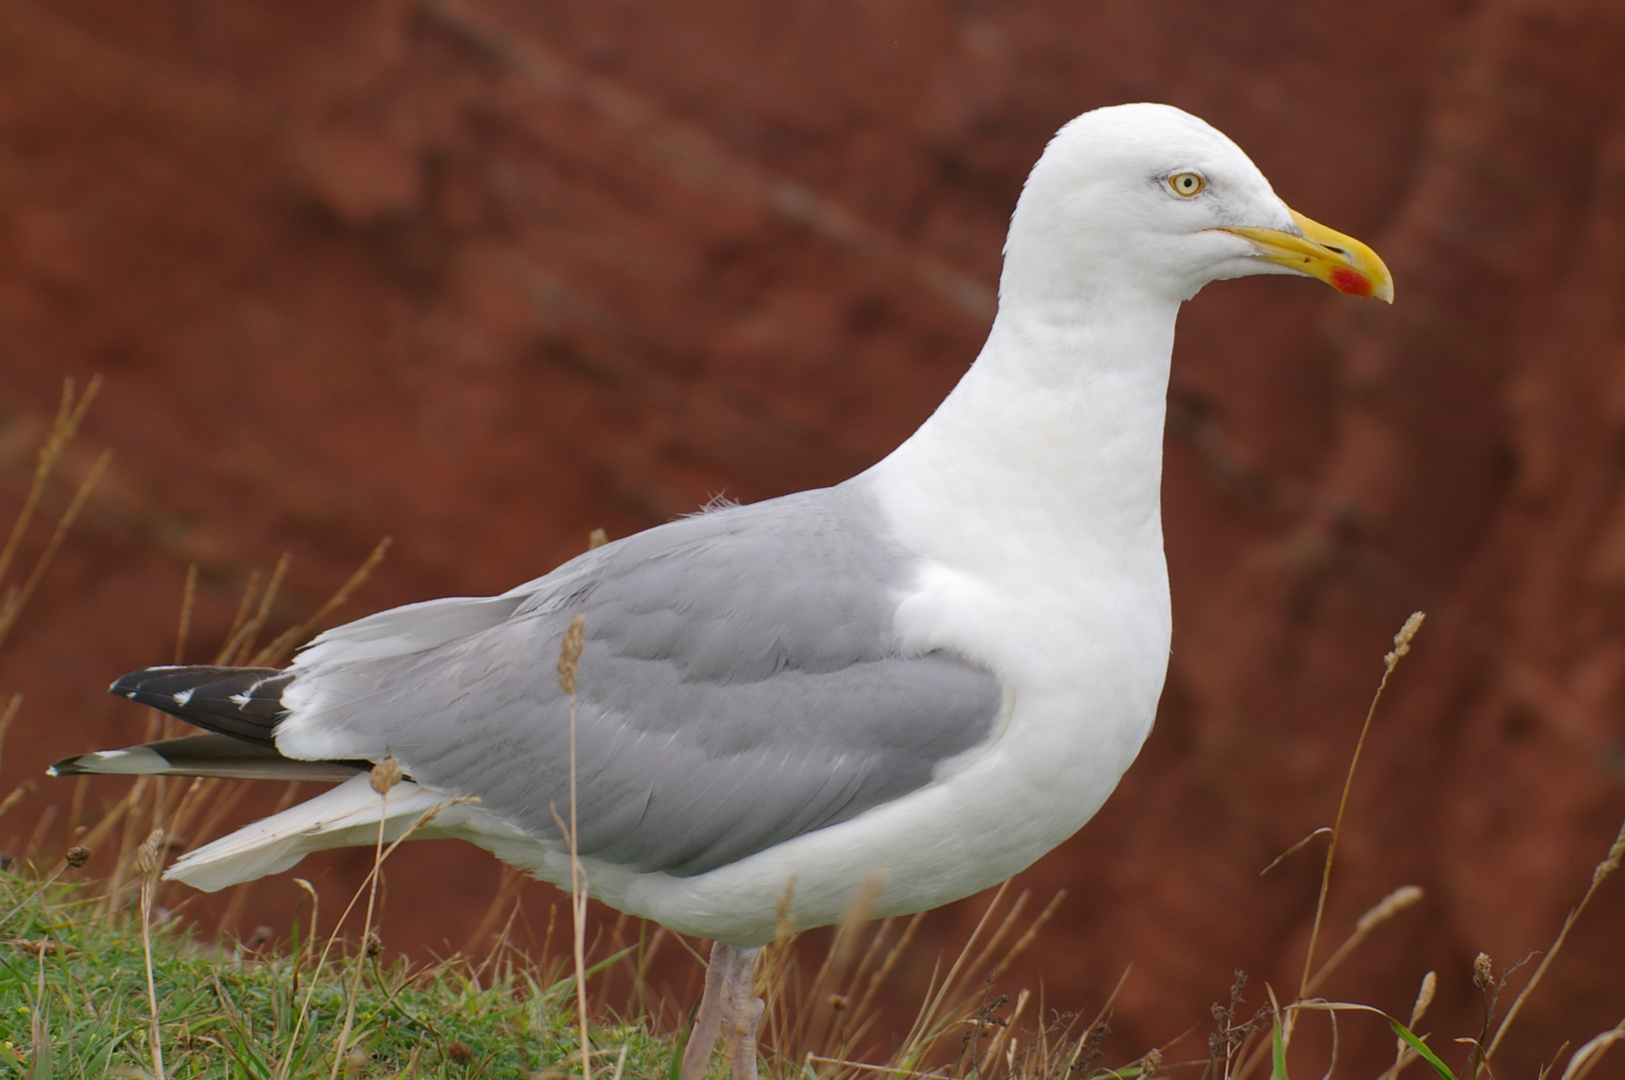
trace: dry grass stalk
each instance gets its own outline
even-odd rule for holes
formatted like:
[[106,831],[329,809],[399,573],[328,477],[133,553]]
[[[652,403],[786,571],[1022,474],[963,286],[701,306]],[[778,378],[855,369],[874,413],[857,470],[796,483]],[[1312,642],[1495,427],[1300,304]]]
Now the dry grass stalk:
[[[885,890],[885,876],[878,872],[872,872],[863,879],[837,925],[823,971],[845,966],[855,950],[857,940]],[[795,881],[791,878],[780,905],[778,936],[787,939],[793,933],[794,921],[790,909]]]
[[1041,931],[1053,917],[1067,896],[1066,890],[1060,888],[1045,907],[992,969],[992,978],[998,979],[1008,972],[1014,961],[1028,949]]
[[[504,971],[511,975],[515,967],[510,953],[514,948],[511,939],[512,931],[522,909],[517,895],[524,878],[515,872],[511,890],[506,892],[499,886],[498,896],[488,908],[488,912],[500,912],[505,905],[508,913],[501,930],[487,948],[485,958],[474,971],[475,982],[481,982],[494,970],[498,979],[502,978]],[[464,950],[465,955],[473,955],[478,950],[471,948]],[[512,868],[504,866],[504,874]]]
[[480,920],[468,936],[461,952],[466,955],[486,954],[488,959],[496,954],[498,947],[493,941],[497,934],[499,926],[506,922],[511,925],[513,912],[517,910],[517,898],[524,881],[524,876],[517,868],[504,863],[501,867],[498,887]]
[[[1389,680],[1399,660],[1409,652],[1411,644],[1425,617],[1423,612],[1414,612],[1394,637],[1394,649],[1385,655],[1383,674],[1369,706],[1346,775],[1330,837],[1309,943],[1307,947],[1298,995],[1300,999],[1308,996],[1313,970],[1315,948],[1322,923],[1332,870],[1354,776],[1378,705]],[[1288,1037],[1288,1032],[1283,1032],[1283,1038]]]
[[265,666],[279,663],[286,653],[332,612],[347,602],[351,595],[366,581],[381,562],[392,544],[392,537],[384,536],[355,572],[308,618],[288,628],[251,659],[250,663],[255,666]]
[[48,541],[22,585],[9,587],[0,603],[0,646],[4,643],[17,622],[23,609],[31,598],[65,538],[111,461],[111,451],[104,451],[98,458],[79,486]]
[[[777,901],[774,936],[759,952],[753,966],[751,993],[778,1004],[783,996],[780,992],[788,982],[793,962],[793,949],[796,938],[794,917],[792,911],[796,880],[792,875]],[[844,950],[842,935],[852,920],[852,908],[865,904],[860,887],[860,896],[849,907],[847,915],[837,927],[831,947],[813,985],[815,998],[822,981],[835,957]],[[784,1035],[780,1031],[780,1011],[776,1009],[764,1014],[765,1028],[776,1033],[775,1042],[783,1046]],[[807,1010],[796,1010],[797,1017],[804,1017]]]
[[[857,947],[884,888],[884,877],[877,874],[864,879],[833,932],[821,962],[810,982],[797,979],[794,974],[798,955],[788,915],[789,893],[782,899],[778,934],[763,954],[756,978],[757,993],[773,1006],[765,1019],[770,1042],[783,1060],[797,1060],[812,1052],[841,1060],[850,1057],[853,1041],[864,1034],[873,1018],[866,1007],[897,961],[897,952],[884,953],[884,947],[896,925],[894,918],[881,921],[867,936],[867,943],[859,954]],[[911,938],[918,921],[918,915],[905,926],[904,938]],[[858,962],[848,969],[855,954]]]
[[1502,1020],[1473,1073],[1474,1080],[1487,1068],[1490,1060],[1529,996],[1541,981],[1555,958],[1562,948],[1570,931],[1600,886],[1625,860],[1625,823],[1621,828],[1607,855],[1594,869],[1590,884],[1580,901],[1569,913],[1556,938]]
[[[183,662],[195,601],[198,571],[195,563],[189,566],[184,585],[172,663],[178,665]],[[148,728],[143,741],[150,742],[158,738],[168,738],[174,735],[178,721],[167,713],[149,707],[147,711],[149,719]],[[169,805],[170,786],[168,778],[160,776],[155,778],[151,819],[154,824],[162,824],[171,816],[166,812]],[[69,823],[78,818],[74,814]]]
[[[1394,638],[1394,648],[1384,656],[1384,670],[1367,710],[1346,774],[1328,844],[1309,942],[1306,948],[1299,989],[1294,1001],[1282,1010],[1282,1043],[1289,1048],[1299,1014],[1309,1008],[1309,996],[1371,930],[1420,898],[1420,892],[1412,893],[1409,886],[1395,890],[1363,915],[1350,936],[1318,970],[1313,965],[1330,886],[1331,875],[1355,773],[1380,701],[1399,660],[1409,653],[1414,639],[1426,616],[1421,611],[1410,615]],[[1235,1074],[1237,1080],[1246,1080],[1271,1052],[1267,1039],[1252,1048]],[[1323,830],[1317,830],[1293,846],[1287,854],[1298,849]],[[1265,868],[1265,872],[1279,862],[1279,858]]]
[[995,951],[1012,929],[1031,899],[1031,891],[1023,890],[1016,898],[1010,909],[993,933],[965,969],[970,974],[989,971]]
[[46,838],[51,832],[61,808],[53,803],[45,806],[40,818],[21,854],[21,861],[26,864],[34,862],[36,853],[42,850]]
[[1603,1055],[1614,1043],[1625,1040],[1625,1018],[1615,1027],[1598,1035],[1576,1050],[1562,1075],[1561,1080],[1585,1080],[1600,1062]]
[[120,823],[138,797],[134,784],[124,797],[104,812],[102,818],[82,836],[79,843],[96,850]]
[[[1602,883],[1625,863],[1625,824],[1622,825],[1606,856],[1594,869],[1589,886],[1577,905],[1570,911],[1554,941],[1486,1045],[1483,1033],[1478,1038],[1457,1040],[1471,1044],[1473,1052],[1464,1076],[1468,1080],[1478,1080],[1489,1073],[1491,1059],[1526,1000],[1540,982],[1566,941],[1568,935]],[[1561,1080],[1581,1080],[1589,1076],[1604,1053],[1615,1043],[1625,1039],[1625,1019],[1615,1027],[1593,1038],[1572,1055]],[[1371,1012],[1390,1020],[1382,1011],[1365,1005],[1299,999],[1285,1010],[1289,1020],[1283,1026],[1283,1038],[1294,1014],[1301,1011],[1321,1011],[1333,1016],[1339,1011]],[[1486,1033],[1493,1013],[1495,980],[1491,959],[1482,952],[1474,960],[1473,984],[1486,995]],[[1361,934],[1361,927],[1375,926],[1414,900],[1401,896],[1407,891],[1401,888],[1363,916],[1353,938]],[[1422,982],[1406,1028],[1414,1030],[1433,1001],[1437,983],[1435,972],[1428,972]],[[1392,1080],[1419,1056],[1401,1039],[1394,1065],[1383,1073],[1380,1080]],[[1261,1055],[1255,1055],[1237,1076],[1246,1076]],[[1336,1027],[1333,1023],[1333,1065],[1336,1051]],[[1389,667],[1404,651],[1389,654]],[[1504,975],[1499,986],[1504,987],[1507,981]]]
[[[259,633],[265,624],[291,564],[291,554],[285,551],[279,559],[251,615],[242,619],[234,634],[230,636],[221,653],[225,664],[241,665],[248,661]],[[244,608],[248,608],[252,593],[245,593]]]
[[10,811],[23,799],[35,790],[35,784],[33,780],[26,780],[0,802],[0,817]]
[[[854,1016],[863,1017],[868,1015],[880,988],[894,969],[907,947],[911,944],[924,918],[924,912],[912,916],[905,925],[903,932],[869,980],[864,992],[853,1012]],[[878,934],[876,940],[877,947],[881,939]],[[859,974],[860,978],[864,969],[860,967]]]
[[345,1011],[345,1016],[336,1044],[330,1080],[336,1080],[346,1060],[368,947],[372,939],[372,928],[384,846],[385,827],[388,819],[387,806],[389,793],[402,779],[402,769],[394,757],[390,755],[373,765],[370,784],[380,797],[380,807],[373,868],[369,876],[368,899],[364,918],[362,940],[363,946],[355,959],[353,980]]
[[260,574],[259,569],[251,569],[241,600],[227,631],[224,643],[215,655],[213,662],[217,665],[227,665],[231,663],[235,648],[234,643],[238,641],[251,616],[259,590]]
[[587,879],[579,857],[577,827],[577,677],[584,644],[585,615],[577,614],[572,620],[562,641],[558,665],[558,675],[561,686],[570,697],[569,722],[569,826],[567,831],[571,866],[571,903],[573,922],[573,944],[583,1080],[591,1080],[591,1053],[586,982],[585,941],[587,894]]
[[314,948],[318,933],[319,903],[319,896],[314,887],[308,880],[301,878],[294,878],[295,884],[310,898],[311,906],[310,921],[299,956],[295,957],[295,973],[296,979],[299,970],[310,965],[314,959]]
[[0,549],[0,581],[4,581],[41,500],[46,485],[67,446],[72,440],[102,385],[103,379],[96,375],[86,387],[85,392],[76,398],[74,380],[65,378],[58,409],[45,441],[38,452],[33,481],[4,547]]
[[[1378,706],[1391,676],[1401,658],[1408,654],[1414,638],[1426,617],[1423,612],[1413,612],[1394,637],[1394,648],[1384,656],[1384,671],[1369,706],[1354,749],[1341,793],[1323,866],[1322,878],[1296,1000],[1300,1003],[1309,996],[1315,973],[1314,959],[1330,887],[1331,875],[1346,813],[1354,776]],[[1289,1007],[1283,1024],[1282,1042],[1289,1047],[1298,1012]],[[1260,1047],[1247,1062],[1242,1071],[1245,1076],[1268,1048]]]
[[982,1076],[987,1076],[995,1063],[1019,1020],[1030,998],[1030,992],[1024,989],[1019,992],[1015,1007],[1008,1019],[1001,1023],[981,1061],[978,1072]]
[[71,836],[81,835],[89,826],[83,825],[87,800],[90,793],[91,776],[86,774],[75,778],[69,802],[69,811],[65,826]]
[[153,831],[137,851],[136,868],[140,876],[140,907],[142,940],[149,1007],[149,1045],[156,1080],[165,1080],[158,1004],[153,971],[150,926],[154,882],[162,866],[164,833],[161,827]]
[[172,662],[177,665],[184,663],[186,648],[188,643],[195,604],[198,579],[198,564],[192,563],[188,567],[183,587],[182,600],[177,628],[175,647]]
[[23,698],[22,693],[13,693],[4,706],[0,708],[0,754],[3,754],[3,749],[6,738],[22,704]]
[[1278,855],[1258,873],[1260,877],[1265,876],[1277,866],[1317,838],[1324,835],[1331,835],[1331,827],[1322,826],[1315,829]]
[[[441,813],[454,806],[475,801],[471,797],[460,796],[435,805],[423,813],[404,831],[376,856],[372,868],[334,924],[334,928],[319,955],[310,967],[313,973],[324,969],[328,956],[336,943],[342,926],[359,901],[363,892],[370,889],[380,873],[383,865],[399,847],[428,825]],[[272,1074],[279,1080],[287,1080],[291,1075],[292,1059],[297,1045],[299,1032],[304,1027],[317,986],[317,980],[313,978],[288,1037],[287,1052]]]
[[110,832],[115,827],[123,825],[112,874],[101,901],[101,914],[108,917],[122,894],[126,878],[132,869],[138,844],[136,839],[140,827],[135,812],[140,805],[149,785],[149,777],[138,776],[124,797],[84,839],[87,846],[98,848],[103,830]]
[[903,1043],[902,1057],[906,1060],[925,1048],[927,1041],[939,1033],[939,1021],[947,996],[954,989],[958,975],[963,970],[970,951],[991,919],[1009,888],[1007,880],[997,888],[986,909],[940,985],[929,990]]
[[907,1066],[877,1065],[847,1060],[839,1056],[831,1057],[808,1052],[803,1060],[810,1063],[835,1065],[844,1069],[889,1076],[911,1078],[923,1076],[918,1070]]
[[[1031,924],[1002,955],[994,957],[1002,941],[1008,940],[1030,896],[1024,893],[1005,911],[1002,905],[1010,884],[1006,883],[998,889],[944,976],[934,977],[909,1032],[889,1064],[882,1066],[852,1060],[850,1042],[866,1025],[875,994],[913,938],[922,917],[916,914],[874,972],[868,974],[881,950],[890,919],[877,932],[851,980],[849,993],[840,997],[848,1003],[867,978],[867,986],[856,1007],[842,1009],[842,1025],[826,1035],[826,1044],[803,1052],[800,1059],[806,1067],[814,1063],[840,1066],[853,1072],[881,1073],[898,1076],[918,1076],[928,1060],[938,1057],[947,1049],[946,1039],[969,1024],[969,1030],[998,1030],[987,1048],[966,1059],[966,1047],[959,1051],[964,1066],[983,1076],[990,1069],[1012,1076],[1061,1076],[1070,1069],[1083,1049],[1081,1045],[1071,1047],[1072,1060],[1057,1073],[1047,1040],[1058,1028],[1057,1024],[1037,1034],[1022,1048],[1013,1037],[1016,1023],[1032,999],[1025,991],[1018,996],[1012,1016],[996,1018],[992,1013],[1008,998],[989,1000],[986,992],[993,976],[976,980],[975,975],[1008,969],[1011,959],[1037,937]],[[1047,922],[1060,901],[1052,901],[1033,923],[1038,927]],[[811,1003],[814,1010],[824,1004],[822,995]],[[1071,1023],[1064,1025],[1063,1038],[1071,1031]]]
[[[260,573],[252,570],[223,645],[215,654],[214,664],[249,663],[259,667],[273,662],[364,583],[389,549],[390,539],[385,537],[349,578],[308,618],[290,628],[251,658],[245,655],[267,618],[290,564],[286,555],[279,561],[263,593],[259,590]],[[230,791],[222,800],[211,797],[226,781],[215,779],[194,780],[171,804],[166,778],[156,778],[150,823],[164,827],[171,836],[191,835],[196,842],[211,836],[251,788],[241,783],[228,785]],[[195,604],[198,572],[195,564],[187,572],[176,639],[175,663],[183,661]],[[218,922],[222,926],[231,926],[248,899],[249,887],[236,888]],[[160,727],[165,736],[172,734],[173,717],[154,709],[146,741],[157,738]],[[277,810],[291,805],[300,785],[290,783]],[[141,813],[132,813],[126,829],[127,836],[135,833],[144,818]],[[193,816],[205,805],[209,811],[194,834],[189,831]],[[125,848],[121,847],[120,864],[124,861]],[[115,870],[116,880],[123,870]]]
[[1309,981],[1306,990],[1306,995],[1315,993],[1324,982],[1373,930],[1399,913],[1419,902],[1424,896],[1423,889],[1414,885],[1406,885],[1395,889],[1362,915],[1357,921],[1355,929],[1321,966]]

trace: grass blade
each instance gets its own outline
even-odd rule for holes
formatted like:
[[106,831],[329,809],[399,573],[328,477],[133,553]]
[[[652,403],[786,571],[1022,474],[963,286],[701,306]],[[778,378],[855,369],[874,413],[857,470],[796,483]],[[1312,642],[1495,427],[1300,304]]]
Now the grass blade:
[[1456,1076],[1420,1038],[1404,1025],[1389,1017],[1388,1021],[1395,1034],[1434,1069],[1443,1080],[1457,1080]]
[[1278,1014],[1272,1017],[1271,1049],[1272,1059],[1272,1080],[1289,1080],[1287,1069],[1285,1047],[1281,1025]]

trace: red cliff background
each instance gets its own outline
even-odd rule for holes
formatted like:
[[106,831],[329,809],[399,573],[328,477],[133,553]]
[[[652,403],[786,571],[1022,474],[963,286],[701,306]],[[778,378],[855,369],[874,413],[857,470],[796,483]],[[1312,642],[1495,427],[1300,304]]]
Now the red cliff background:
[[[1329,943],[1395,886],[1420,884],[1426,898],[1382,927],[1324,990],[1406,1016],[1423,972],[1438,969],[1435,1039],[1478,1033],[1477,952],[1504,968],[1547,946],[1625,818],[1625,12],[1617,0],[1426,0],[1405,4],[856,0],[811,3],[452,0],[206,4],[189,0],[0,0],[0,522],[21,503],[64,376],[107,380],[44,505],[55,514],[104,447],[114,461],[0,659],[0,692],[27,695],[0,764],[5,792],[65,754],[136,741],[146,719],[102,691],[116,673],[170,658],[187,565],[201,571],[190,659],[205,660],[224,635],[250,572],[293,556],[272,626],[308,615],[386,533],[395,547],[340,618],[430,596],[500,591],[575,554],[593,526],[624,536],[723,495],[747,501],[839,480],[879,459],[927,414],[974,357],[990,318],[1005,222],[1027,170],[1056,126],[1087,107],[1164,100],[1205,116],[1245,147],[1292,206],[1375,245],[1398,281],[1393,309],[1282,277],[1215,284],[1187,307],[1176,346],[1165,500],[1176,640],[1159,727],[1098,819],[1019,880],[1040,898],[1070,893],[1007,984],[1043,988],[1049,1008],[1094,1011],[1132,961],[1107,1050],[1118,1061],[1198,1026],[1172,1057],[1204,1055],[1209,1006],[1245,968],[1249,1006],[1297,985],[1324,849],[1314,844],[1261,877],[1271,859],[1329,819],[1390,637],[1412,609],[1430,616],[1380,710],[1355,783],[1328,914]],[[1498,1058],[1500,1076],[1522,1075],[1625,1015],[1625,878],[1606,882]],[[391,863],[385,943],[417,955],[463,945],[501,873],[483,852],[428,842]],[[977,900],[936,913],[896,983],[902,1011],[982,910]],[[49,803],[61,829],[73,786],[41,782],[0,824],[0,846],[19,852]],[[257,886],[233,929],[285,928],[298,890],[287,874]],[[1367,1076],[1392,1059],[1391,1035],[1346,1020],[1342,1062]],[[303,866],[328,896],[348,895],[371,853],[341,853]],[[535,924],[557,894],[536,884],[525,898]]]

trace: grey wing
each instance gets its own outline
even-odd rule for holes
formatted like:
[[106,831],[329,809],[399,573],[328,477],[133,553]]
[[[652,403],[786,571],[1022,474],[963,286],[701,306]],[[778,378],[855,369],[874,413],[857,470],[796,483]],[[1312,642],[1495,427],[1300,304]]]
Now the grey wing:
[[685,518],[594,551],[551,574],[502,622],[418,653],[349,662],[334,650],[298,678],[326,681],[319,715],[298,717],[297,725],[364,757],[393,753],[416,779],[443,790],[478,795],[483,806],[538,836],[559,839],[554,814],[567,818],[570,702],[555,669],[563,634],[576,613],[586,617],[576,700],[579,847],[582,853],[642,871],[698,874],[897,798],[930,782],[936,765],[989,739],[1002,706],[1003,690],[988,671],[946,653],[900,654],[891,629],[895,589],[911,571],[907,558],[888,541],[864,492],[846,486]]

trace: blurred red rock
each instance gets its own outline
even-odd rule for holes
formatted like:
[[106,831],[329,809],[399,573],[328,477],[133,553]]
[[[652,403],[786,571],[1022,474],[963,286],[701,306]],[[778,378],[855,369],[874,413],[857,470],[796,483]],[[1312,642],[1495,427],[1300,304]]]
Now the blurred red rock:
[[[116,462],[0,660],[0,690],[28,696],[3,758],[6,791],[63,754],[133,741],[146,721],[101,692],[114,674],[169,657],[186,565],[202,570],[191,658],[203,659],[225,631],[250,570],[294,558],[272,622],[305,616],[387,532],[395,550],[344,615],[441,594],[500,590],[575,553],[595,525],[625,535],[723,494],[749,500],[840,479],[882,456],[926,415],[974,356],[991,310],[1004,225],[1025,172],[1056,125],[1085,108],[1128,99],[1168,100],[1209,118],[1245,146],[1293,206],[1374,243],[1399,283],[1392,310],[1282,278],[1216,284],[1188,307],[1176,355],[1165,501],[1177,634],[1163,716],[1143,756],[1099,819],[1020,882],[1069,899],[1010,981],[1043,988],[1047,1007],[1093,1012],[1132,961],[1108,1051],[1124,1058],[1199,1025],[1240,967],[1253,974],[1248,1007],[1296,987],[1319,879],[1318,844],[1258,871],[1330,817],[1389,636],[1414,608],[1430,618],[1380,711],[1354,787],[1321,956],[1393,887],[1419,883],[1427,898],[1379,930],[1323,991],[1405,1015],[1424,971],[1439,970],[1438,1041],[1479,1031],[1470,962],[1481,949],[1506,967],[1547,946],[1625,817],[1625,87],[1625,7],[1605,0],[1431,0],[1405,5],[1012,2],[785,5],[437,0],[315,4],[0,0],[0,519],[19,503],[63,376],[108,380],[45,508],[55,512],[104,446]],[[1616,1022],[1625,1006],[1625,881],[1606,883],[1497,1061],[1512,1076]],[[427,843],[392,864],[384,938],[393,949],[459,947],[495,891],[500,869],[475,850]],[[976,900],[936,914],[898,979],[899,1017],[981,911]],[[251,892],[235,924],[285,926],[299,893],[287,874]],[[1388,1032],[1345,1021],[1342,1061],[1372,1075],[1393,1055]],[[68,814],[72,789],[44,783],[0,828],[18,851],[48,803]],[[364,857],[342,852],[300,869],[338,896],[359,880]],[[548,890],[532,886],[526,918],[545,926]],[[255,792],[236,814],[266,811],[278,793]],[[182,909],[191,918],[227,910],[215,897]],[[1205,1055],[1200,1034],[1169,1057]]]

